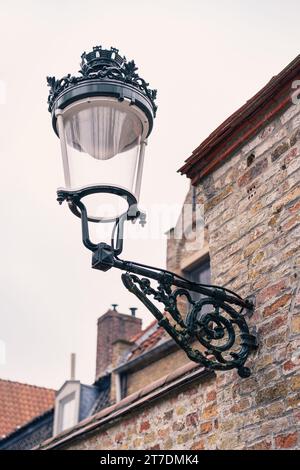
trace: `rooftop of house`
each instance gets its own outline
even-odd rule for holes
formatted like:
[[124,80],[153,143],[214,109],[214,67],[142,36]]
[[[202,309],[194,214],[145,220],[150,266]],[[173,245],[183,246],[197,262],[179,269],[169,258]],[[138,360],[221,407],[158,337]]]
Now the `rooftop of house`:
[[80,422],[75,426],[66,430],[55,436],[41,443],[36,449],[47,449],[58,448],[67,442],[73,439],[77,439],[89,432],[99,429],[116,419],[120,419],[123,417],[144,407],[146,403],[154,402],[160,397],[165,395],[175,389],[179,389],[188,383],[192,383],[195,380],[200,380],[205,378],[215,376],[214,372],[208,370],[196,363],[189,361],[188,363],[146,386],[138,391],[124,398],[120,401],[110,406],[104,408],[100,411],[91,415],[84,420]]
[[129,373],[142,368],[168,354],[178,348],[176,343],[158,323],[155,319],[148,327],[137,335],[133,336],[130,341],[131,347],[120,356],[118,365],[115,367],[114,371],[120,373]]
[[223,161],[227,158],[248,139],[255,135],[267,122],[273,119],[274,115],[288,107],[291,103],[291,95],[293,90],[291,88],[291,82],[300,78],[300,54],[281,71],[277,75],[273,76],[269,82],[236,111],[231,115],[220,125],[193,151],[191,156],[185,160],[184,164],[178,171],[190,178],[193,184],[197,184],[205,176],[209,174]]
[[[31,449],[35,446],[39,445],[41,441],[49,438],[53,435],[54,407],[54,401],[51,406],[41,413],[35,414],[32,419],[26,421],[22,424],[11,428],[6,434],[0,437],[0,449],[5,449],[20,450]],[[81,384],[80,405],[79,417],[80,421],[84,419],[88,416],[93,415],[110,405],[110,377],[104,377],[98,385],[92,386]],[[9,416],[11,422],[12,417],[17,415],[19,409],[17,401],[10,409],[14,414]],[[3,414],[5,407],[5,403],[4,406],[0,406],[0,416],[1,430],[5,422]],[[21,393],[24,398],[23,387],[21,391],[17,389],[16,393]],[[62,390],[66,384],[71,381],[66,381],[63,385],[60,390]],[[52,391],[56,395],[59,395],[59,391],[57,392]],[[4,381],[13,384],[17,382]],[[27,386],[30,387],[40,389],[40,387]],[[41,390],[51,391],[45,388]],[[0,399],[3,397],[0,393]]]
[[130,340],[135,344],[135,345],[125,360],[129,361],[149,351],[156,346],[165,338],[169,338],[166,333],[164,329],[158,325],[157,320],[155,320],[144,330],[143,330],[137,335]]
[[34,418],[43,414],[54,406],[55,394],[54,390],[42,387],[6,380],[0,379],[0,439],[11,433],[27,423],[33,420]]

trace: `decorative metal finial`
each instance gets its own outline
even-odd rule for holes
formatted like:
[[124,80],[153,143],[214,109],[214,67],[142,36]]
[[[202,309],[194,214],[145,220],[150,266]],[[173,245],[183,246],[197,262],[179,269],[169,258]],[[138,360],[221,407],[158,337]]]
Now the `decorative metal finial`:
[[111,304],[113,308],[113,311],[117,311],[118,304]]
[[126,61],[126,58],[119,55],[119,50],[113,47],[112,46],[110,50],[102,49],[102,46],[95,46],[92,51],[88,53],[84,52],[81,56],[81,68],[78,72],[87,77],[91,73],[97,72],[107,66],[121,68]]
[[80,76],[72,76],[69,74],[60,79],[53,77],[47,77],[47,83],[50,88],[48,99],[48,109],[51,113],[57,99],[64,91],[81,83],[87,81],[98,79],[105,81],[118,81],[130,86],[140,91],[150,102],[155,116],[157,108],[155,102],[157,91],[149,88],[149,84],[138,75],[136,66],[133,60],[129,61],[123,56],[119,55],[119,50],[113,47],[109,49],[102,49],[102,46],[95,46],[91,52],[81,54],[81,67],[79,71]]

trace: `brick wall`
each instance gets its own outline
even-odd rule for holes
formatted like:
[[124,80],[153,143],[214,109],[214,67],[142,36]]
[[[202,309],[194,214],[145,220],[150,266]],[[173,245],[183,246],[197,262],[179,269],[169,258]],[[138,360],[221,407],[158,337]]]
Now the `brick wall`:
[[132,414],[113,426],[107,427],[101,431],[68,446],[69,449],[120,449],[189,449],[215,448],[218,424],[216,397],[216,382],[214,378],[210,378],[199,382],[179,393],[172,393],[157,402],[149,408],[145,408],[138,413]]
[[168,374],[174,370],[174,364],[176,364],[176,368],[180,367],[189,362],[189,360],[183,350],[179,350],[174,352],[167,355],[143,368],[132,373],[128,374],[127,383],[127,396],[141,389],[147,385],[160,378]]
[[[155,403],[145,405],[144,410],[114,422],[75,443],[69,443],[68,448],[125,449],[276,449],[300,447],[298,431],[299,427],[300,373],[300,258],[299,254],[300,222],[299,210],[300,206],[300,114],[299,106],[291,106],[286,112],[267,124],[263,130],[209,176],[205,177],[197,187],[197,201],[205,206],[205,222],[211,258],[212,282],[232,288],[242,295],[256,294],[256,309],[249,326],[257,328],[260,346],[248,363],[252,370],[251,378],[241,379],[235,371],[218,373],[216,377],[192,384],[183,391],[165,396]],[[177,270],[182,257],[186,256],[184,243],[173,242],[169,245],[168,256],[171,265]]]

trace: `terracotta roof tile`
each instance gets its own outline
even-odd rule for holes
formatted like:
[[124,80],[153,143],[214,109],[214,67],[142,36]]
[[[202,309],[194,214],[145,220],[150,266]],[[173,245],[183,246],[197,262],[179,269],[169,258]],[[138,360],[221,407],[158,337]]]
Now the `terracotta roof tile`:
[[157,320],[153,320],[144,330],[142,330],[130,339],[131,342],[135,342],[140,338],[153,327],[157,322]]
[[0,439],[9,434],[15,430],[53,407],[55,398],[55,391],[50,389],[35,386],[7,380],[0,380]]
[[[147,327],[142,333],[138,339],[142,339],[138,346],[132,350],[131,354],[127,358],[127,362],[154,348],[162,338],[167,335],[165,331],[162,327],[157,326],[157,328],[148,336],[147,333],[149,329],[153,327],[157,324],[156,320]],[[143,335],[145,335],[145,339],[142,338]]]

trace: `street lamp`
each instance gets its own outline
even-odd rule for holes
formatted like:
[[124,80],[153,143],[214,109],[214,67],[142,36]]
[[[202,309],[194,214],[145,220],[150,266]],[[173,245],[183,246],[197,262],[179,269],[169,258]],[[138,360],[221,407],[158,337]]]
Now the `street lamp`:
[[77,212],[71,198],[78,195],[85,203],[89,219],[95,222],[112,221],[136,207],[140,192],[146,141],[152,129],[156,108],[154,101],[157,92],[149,89],[147,83],[138,76],[134,62],[127,62],[125,58],[120,56],[117,49],[104,50],[100,47],[95,47],[92,52],[82,55],[80,77],[72,77],[68,75],[59,80],[48,76],[48,83],[51,88],[48,103],[52,118],[53,129],[60,139],[66,193],[72,210]]
[[[123,248],[123,238],[124,222],[130,220],[145,224],[145,215],[138,207],[147,139],[151,132],[156,111],[156,90],[151,90],[148,84],[138,74],[134,61],[127,61],[114,47],[109,50],[96,46],[91,52],[82,54],[80,76],[67,75],[58,80],[54,77],[46,78],[50,89],[48,101],[54,131],[60,140],[65,186],[56,192],[59,204],[66,200],[72,212],[81,219],[83,244],[92,252],[92,267],[104,271],[113,267],[123,270],[122,281],[126,288],[137,296],[169,334],[186,353],[190,359],[211,369],[226,370],[237,368],[240,377],[248,377],[251,371],[245,365],[249,353],[257,347],[256,337],[250,331],[245,318],[253,313],[253,302],[249,299],[244,300],[235,293],[222,287],[194,283],[166,270],[133,262],[124,261],[119,258]],[[89,223],[114,222],[111,243],[92,243],[89,235]],[[190,307],[188,314],[184,317],[180,312],[178,303],[179,297],[185,297]],[[192,301],[190,291],[203,294],[199,301]],[[151,298],[163,304],[163,313],[156,307]],[[150,285],[153,280],[157,282],[157,286]]]

